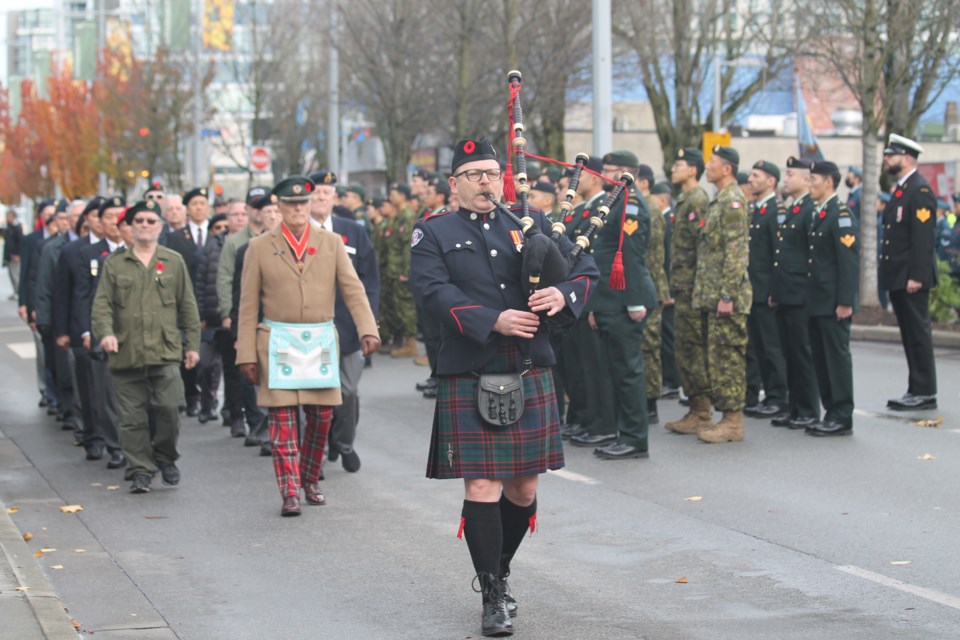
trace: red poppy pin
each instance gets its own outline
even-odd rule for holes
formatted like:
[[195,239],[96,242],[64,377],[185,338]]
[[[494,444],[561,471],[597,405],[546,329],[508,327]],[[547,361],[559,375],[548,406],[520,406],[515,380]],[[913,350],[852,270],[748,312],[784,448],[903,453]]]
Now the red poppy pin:
[[316,254],[316,248],[311,246],[307,248],[307,253],[311,256]]
[[105,257],[105,256],[109,255],[109,252],[105,250],[101,252],[101,257]]
[[900,189],[898,189],[894,194],[896,198],[898,198],[902,197],[903,193],[904,192]]
[[590,212],[589,210],[585,210],[582,215],[582,218],[586,218],[589,216]]
[[699,222],[699,227],[701,227],[701,228],[705,226],[705,219],[700,219]]
[[759,213],[760,215],[764,215],[765,214],[767,209],[766,206],[764,206],[760,208]]
[[800,207],[798,206],[794,206],[792,210],[792,214],[798,214],[800,210]]
[[825,210],[821,210],[818,215],[819,219],[824,219],[826,216],[826,212]]
[[564,219],[564,221],[568,223],[572,221],[573,217],[572,213],[571,215],[567,215]]
[[341,238],[344,244],[347,245],[348,243],[348,236],[346,235],[341,235]]
[[158,262],[156,265],[156,271],[158,275],[163,273],[165,269],[165,264],[162,262]]

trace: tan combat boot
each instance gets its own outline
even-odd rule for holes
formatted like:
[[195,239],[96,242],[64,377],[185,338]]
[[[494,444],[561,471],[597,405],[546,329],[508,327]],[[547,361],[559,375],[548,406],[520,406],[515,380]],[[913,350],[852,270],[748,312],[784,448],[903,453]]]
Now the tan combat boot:
[[413,335],[405,338],[404,339],[401,347],[393,349],[390,355],[394,358],[399,358],[412,357],[417,355],[418,351],[416,339]]
[[698,433],[698,437],[701,441],[709,443],[717,443],[736,442],[744,440],[743,411],[731,411],[729,412],[724,412],[722,418],[716,425],[711,428]]
[[429,366],[429,359],[427,355],[420,355],[415,357],[413,361],[415,365],[422,366]]
[[689,398],[689,409],[687,414],[680,420],[669,422],[664,427],[673,432],[683,434],[693,434],[713,427],[712,420],[712,414],[710,402],[705,396],[694,396]]

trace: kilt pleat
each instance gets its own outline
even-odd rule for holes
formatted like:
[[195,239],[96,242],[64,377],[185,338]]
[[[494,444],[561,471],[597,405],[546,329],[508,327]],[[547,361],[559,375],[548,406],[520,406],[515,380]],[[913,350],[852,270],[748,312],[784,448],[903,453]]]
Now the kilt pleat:
[[[502,427],[493,427],[484,422],[476,408],[477,375],[469,374],[440,377],[426,476],[437,479],[467,478],[478,479],[498,479],[534,475],[565,466],[557,406],[551,369],[536,367],[523,376],[524,412],[519,421]],[[505,341],[497,353],[481,370],[485,373],[504,373],[518,370],[520,351],[512,341]]]

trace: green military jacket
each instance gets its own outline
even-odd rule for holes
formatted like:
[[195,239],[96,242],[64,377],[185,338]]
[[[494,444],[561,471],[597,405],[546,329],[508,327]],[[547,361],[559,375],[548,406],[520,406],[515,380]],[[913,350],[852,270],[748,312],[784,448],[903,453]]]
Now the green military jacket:
[[738,185],[734,182],[718,192],[714,200],[709,203],[706,218],[698,236],[696,272],[693,293],[693,306],[702,310],[714,310],[723,297],[728,297],[734,302],[734,313],[749,313],[752,301],[752,292],[748,276],[749,246],[749,229],[747,201]]
[[658,300],[665,301],[670,297],[669,286],[664,264],[666,225],[663,214],[659,208],[649,196],[644,199],[650,215],[650,235],[646,259],[646,263],[652,279]]
[[859,224],[844,203],[834,193],[819,209],[813,217],[810,233],[810,248],[808,302],[808,310],[811,316],[834,316],[836,307],[840,305],[853,307],[855,312],[858,302],[860,271],[860,259]]
[[788,306],[804,306],[807,300],[807,283],[809,267],[809,234],[814,212],[814,204],[809,194],[804,194],[795,199],[783,214],[778,214],[778,226],[774,256],[773,269],[770,282],[770,296],[776,304]]
[[783,205],[772,192],[763,202],[750,205],[749,248],[749,265],[748,270],[752,291],[752,303],[767,305],[770,294],[770,283],[776,251],[778,226],[780,217],[786,213]]
[[106,259],[95,297],[92,312],[92,333],[98,341],[104,337],[116,336],[120,351],[109,355],[108,365],[113,369],[126,369],[163,364],[179,364],[183,357],[182,328],[185,338],[187,351],[200,351],[200,325],[198,308],[186,265],[178,253],[159,245],[148,265],[144,266],[130,248],[120,248]]
[[573,212],[565,216],[562,221],[566,228],[565,234],[573,241],[578,237],[585,233],[590,224],[590,218],[592,214],[604,201],[604,192],[601,191],[592,198],[575,206]]
[[672,277],[671,272],[672,250],[672,243],[674,224],[674,211],[670,208],[663,211],[664,227],[664,269],[668,282],[668,286],[671,286]]
[[697,246],[699,233],[705,219],[710,198],[702,187],[698,186],[688,192],[682,193],[678,198],[674,220],[671,250],[671,286],[673,297],[680,301],[688,301],[692,295],[695,282],[697,266]]
[[[592,245],[594,258],[600,271],[600,278],[595,292],[591,293],[586,307],[590,311],[620,312],[632,308],[643,306],[649,311],[655,309],[658,302],[654,285],[647,267],[647,253],[650,240],[650,214],[643,199],[639,196],[635,188],[630,186],[625,209],[623,193],[612,205],[604,226],[597,235]],[[621,229],[623,233],[622,258],[626,285],[624,291],[610,288],[611,269],[620,243]]]
[[388,276],[395,281],[399,275],[409,275],[410,269],[410,245],[412,232],[416,219],[412,210],[405,208],[399,210],[395,217],[389,221],[384,234],[384,240],[386,247]]

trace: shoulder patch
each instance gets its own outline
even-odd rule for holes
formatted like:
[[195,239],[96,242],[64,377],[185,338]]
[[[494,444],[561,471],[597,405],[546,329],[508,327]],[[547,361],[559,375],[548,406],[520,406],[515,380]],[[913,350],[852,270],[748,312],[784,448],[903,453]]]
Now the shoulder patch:
[[419,228],[414,228],[411,238],[411,248],[416,246],[422,239],[424,235],[422,230]]
[[736,201],[731,202],[730,204],[731,208],[737,209],[735,208],[740,208],[741,204],[740,202],[735,200]]
[[848,248],[852,248],[853,245],[856,241],[856,236],[849,234],[847,234],[840,237],[840,242]]
[[841,228],[845,228],[852,227],[852,220],[849,216],[839,218],[838,225]]
[[926,223],[931,217],[931,213],[929,209],[925,208],[919,208],[916,213],[916,218],[922,223]]
[[629,202],[626,206],[626,215],[636,217],[638,214],[639,208],[637,204],[629,204]]
[[632,236],[634,232],[638,229],[639,225],[638,221],[634,219],[630,220],[626,220],[623,224],[623,232],[629,236]]
[[922,193],[925,193],[930,192],[930,189],[926,187],[922,187],[918,190]]

